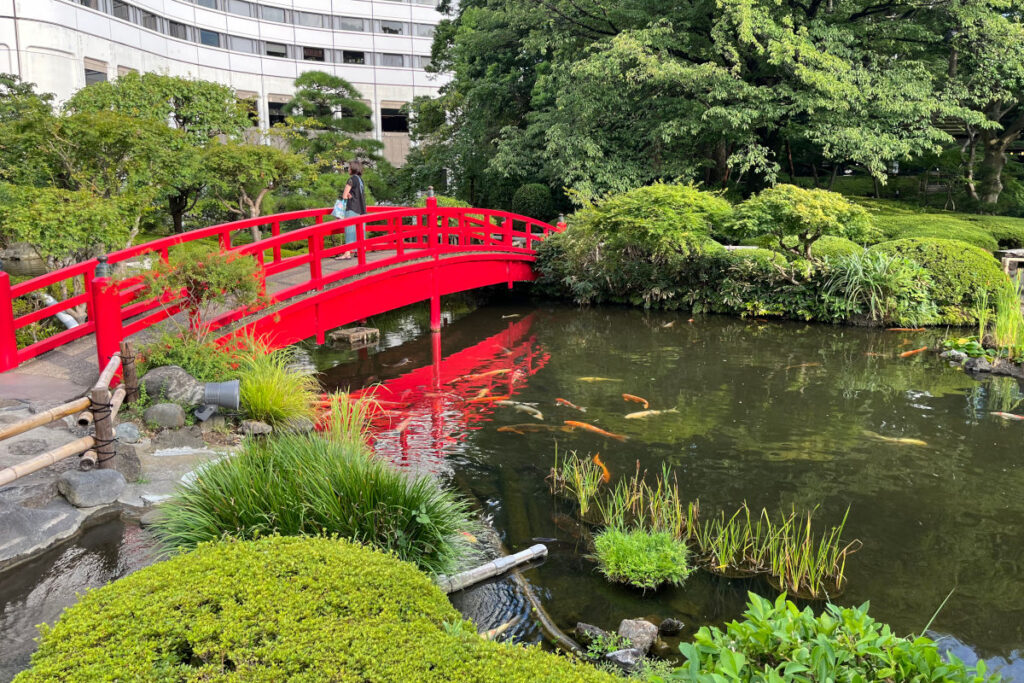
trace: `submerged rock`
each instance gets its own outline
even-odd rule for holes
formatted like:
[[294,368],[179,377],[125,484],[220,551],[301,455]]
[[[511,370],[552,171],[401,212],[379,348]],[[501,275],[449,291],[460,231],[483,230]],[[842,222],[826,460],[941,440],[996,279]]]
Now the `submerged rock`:
[[661,635],[666,635],[670,636],[678,634],[685,626],[683,622],[677,619],[669,617],[663,620],[659,625],[658,630]]
[[175,403],[158,403],[147,408],[143,414],[143,420],[148,424],[163,428],[178,428],[184,426],[185,422],[185,413],[182,407]]
[[155,399],[171,401],[185,405],[196,405],[204,398],[204,384],[193,377],[181,367],[172,365],[155,368],[149,371],[141,380],[141,384],[145,389],[147,395]]
[[73,505],[80,508],[93,507],[114,502],[126,486],[126,480],[120,472],[110,469],[87,471],[70,470],[62,473],[57,483],[57,487],[61,494]]
[[659,627],[648,621],[641,619],[630,620],[622,620],[618,628],[618,635],[628,640],[634,649],[640,650],[641,654],[646,654],[654,643],[658,636],[659,631]]
[[963,363],[968,359],[968,355],[961,351],[951,349],[944,352],[940,355],[940,357],[954,363]]
[[642,663],[645,654],[640,650],[636,648],[628,648],[609,653],[605,655],[605,660],[615,665],[626,674],[631,673]]
[[586,646],[601,639],[606,639],[611,636],[608,632],[596,626],[582,622],[578,622],[575,627],[574,632],[577,639],[582,645]]

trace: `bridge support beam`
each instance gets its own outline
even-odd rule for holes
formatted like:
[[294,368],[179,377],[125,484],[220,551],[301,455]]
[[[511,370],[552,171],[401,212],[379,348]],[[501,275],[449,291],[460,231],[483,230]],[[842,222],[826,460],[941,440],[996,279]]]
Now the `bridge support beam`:
[[430,327],[432,332],[439,332],[441,329],[441,319],[440,296],[436,293],[436,289],[430,300]]

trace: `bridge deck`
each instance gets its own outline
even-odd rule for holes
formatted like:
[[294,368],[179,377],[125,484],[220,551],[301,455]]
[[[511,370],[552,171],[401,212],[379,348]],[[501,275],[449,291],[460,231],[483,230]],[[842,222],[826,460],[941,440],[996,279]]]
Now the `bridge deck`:
[[[80,339],[48,352],[0,375],[0,401],[12,399],[63,402],[83,395],[98,377],[96,344],[94,334]],[[298,268],[267,277],[267,293],[272,294],[308,280],[308,269]],[[346,260],[327,258],[321,260],[321,266],[325,276],[356,264],[356,258]],[[376,251],[367,253],[368,264],[394,256],[394,251]],[[135,334],[130,338],[138,342],[152,338],[154,331],[150,329]]]

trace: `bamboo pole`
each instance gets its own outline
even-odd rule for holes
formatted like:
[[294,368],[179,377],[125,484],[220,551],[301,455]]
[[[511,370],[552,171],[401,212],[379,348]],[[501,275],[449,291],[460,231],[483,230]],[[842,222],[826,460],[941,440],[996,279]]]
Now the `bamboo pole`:
[[82,454],[79,461],[79,469],[82,471],[89,471],[95,468],[97,463],[97,455],[95,450],[90,449]]
[[92,410],[94,417],[94,427],[96,450],[99,468],[111,468],[115,464],[111,461],[116,454],[114,447],[114,434],[111,391],[105,385],[101,386],[97,385],[91,392]]
[[504,556],[472,569],[450,576],[439,576],[435,582],[439,587],[447,593],[453,593],[504,573],[518,566],[546,556],[548,552],[547,548],[542,544],[538,544],[512,555]]
[[121,384],[113,392],[110,403],[111,419],[113,424],[116,420],[117,415],[122,404],[126,398],[127,392],[125,385]]
[[89,409],[85,410],[77,416],[77,424],[82,427],[87,427],[93,423],[93,414]]
[[102,388],[107,390],[115,375],[120,367],[121,361],[120,351],[113,355],[96,382],[93,387],[93,391]]
[[122,341],[120,346],[123,372],[122,372],[124,384],[126,391],[125,402],[132,403],[139,398],[139,382],[137,373],[136,360],[131,342],[127,341]]
[[51,465],[67,457],[78,454],[92,447],[95,443],[95,439],[90,436],[86,436],[35,457],[25,462],[5,468],[0,471],[0,486],[6,485],[22,477]]
[[90,400],[84,397],[51,409],[31,416],[14,424],[3,427],[0,431],[0,441],[25,432],[37,427],[45,425],[88,408]]

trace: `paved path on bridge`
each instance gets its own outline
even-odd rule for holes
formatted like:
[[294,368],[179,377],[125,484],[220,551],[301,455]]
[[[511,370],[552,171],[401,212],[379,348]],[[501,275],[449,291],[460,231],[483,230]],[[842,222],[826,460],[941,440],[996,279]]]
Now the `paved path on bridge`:
[[[94,335],[89,335],[44,354],[0,375],[0,400],[11,399],[64,402],[84,395],[98,377],[97,354]],[[306,282],[309,278],[309,265],[305,264],[267,278],[267,292],[272,294],[285,288]],[[324,277],[356,264],[354,257],[346,260],[330,258],[322,259],[321,265]],[[367,263],[379,261],[394,255],[394,251],[376,251],[367,253]],[[154,328],[135,334],[130,338],[137,341],[149,339],[154,333]]]

